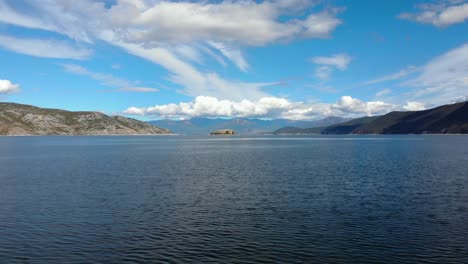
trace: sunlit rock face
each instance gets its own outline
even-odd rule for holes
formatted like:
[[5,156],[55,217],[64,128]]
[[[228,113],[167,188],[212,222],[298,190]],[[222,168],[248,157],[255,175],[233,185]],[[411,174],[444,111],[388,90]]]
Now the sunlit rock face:
[[0,103],[0,135],[141,135],[170,134],[171,131],[134,119],[118,116],[109,116],[99,112],[75,112],[53,109],[47,109],[26,105],[7,103]]

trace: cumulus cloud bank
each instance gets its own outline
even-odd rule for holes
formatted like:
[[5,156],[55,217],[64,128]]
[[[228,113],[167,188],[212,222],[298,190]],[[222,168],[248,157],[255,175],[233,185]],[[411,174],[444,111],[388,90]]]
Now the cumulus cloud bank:
[[10,94],[15,93],[20,91],[20,87],[18,84],[14,84],[9,80],[0,80],[0,94]]
[[405,109],[410,110],[419,110],[423,109],[422,105],[415,102],[410,102],[403,106],[395,105],[379,101],[375,101],[365,102],[349,96],[344,96],[334,104],[316,103],[292,102],[284,98],[270,97],[263,97],[256,101],[246,100],[237,101],[223,100],[207,96],[197,96],[193,102],[182,102],[178,104],[172,104],[158,105],[150,107],[130,107],[122,113],[129,115],[134,115],[158,117],[164,118],[217,117],[248,117],[271,118],[281,118],[301,120],[307,120],[319,117],[334,115],[346,116],[375,115],[383,114],[392,111]]

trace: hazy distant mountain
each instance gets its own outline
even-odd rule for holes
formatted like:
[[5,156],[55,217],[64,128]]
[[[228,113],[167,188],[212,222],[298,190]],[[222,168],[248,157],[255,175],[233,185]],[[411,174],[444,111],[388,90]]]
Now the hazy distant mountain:
[[63,110],[39,108],[34,106],[11,103],[0,103],[0,135],[110,135],[118,134],[122,135],[137,134],[171,134],[169,130],[153,126],[145,122],[119,116],[112,117],[98,112],[72,112]]
[[404,112],[392,112],[382,116],[362,118],[331,126],[325,129],[322,133],[329,134],[343,134],[347,133],[356,134],[468,134],[468,102],[455,103],[457,104],[445,105],[431,109],[422,111]]
[[321,127],[305,128],[291,127],[287,126],[289,127],[284,127],[273,131],[273,134],[277,135],[286,134],[321,134],[322,132],[326,127]]
[[323,119],[312,121],[301,121],[282,119],[265,120],[261,119],[239,118],[228,119],[216,118],[194,118],[187,120],[157,120],[148,122],[151,124],[167,128],[179,134],[206,135],[213,131],[221,129],[233,129],[239,134],[256,134],[266,132],[270,132],[285,126],[292,126],[302,128],[326,126],[350,120],[345,118],[331,116]]
[[274,131],[273,130],[273,134],[347,134],[352,132],[355,128],[360,126],[377,118],[378,117],[362,117],[364,118],[353,119],[341,123],[329,125],[325,124],[323,126],[311,127],[307,128],[295,127],[290,126],[281,128]]

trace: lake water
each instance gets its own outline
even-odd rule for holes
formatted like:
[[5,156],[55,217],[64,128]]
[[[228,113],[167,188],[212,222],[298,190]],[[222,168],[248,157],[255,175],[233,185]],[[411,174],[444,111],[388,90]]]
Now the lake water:
[[141,137],[0,137],[0,263],[128,262],[190,263],[199,262],[249,263],[260,262],[293,263],[377,263],[468,263],[468,136],[332,136],[250,137]]

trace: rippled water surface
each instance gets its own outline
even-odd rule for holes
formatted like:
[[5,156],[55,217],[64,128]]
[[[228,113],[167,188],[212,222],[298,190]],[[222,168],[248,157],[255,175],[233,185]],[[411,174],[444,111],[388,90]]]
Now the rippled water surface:
[[386,262],[391,263],[468,263],[468,136],[417,136],[243,137],[181,137],[0,137],[0,262],[38,263],[95,262],[118,263],[126,261],[176,263],[201,262],[247,263],[262,262],[293,263],[353,262],[364,263]]

